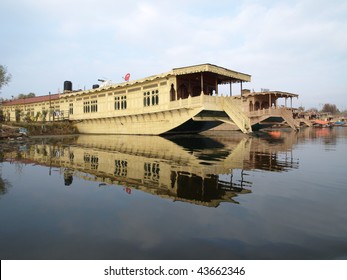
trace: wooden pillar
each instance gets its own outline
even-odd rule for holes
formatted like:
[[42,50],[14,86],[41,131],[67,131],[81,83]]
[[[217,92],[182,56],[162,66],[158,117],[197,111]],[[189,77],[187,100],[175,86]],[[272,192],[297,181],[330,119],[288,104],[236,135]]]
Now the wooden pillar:
[[271,102],[271,92],[269,95],[269,108],[273,107],[270,105],[272,105]]
[[232,96],[232,80],[230,80],[230,96]]
[[190,78],[188,81],[188,96],[192,96],[191,82]]
[[241,91],[241,95],[242,97],[242,92],[243,88],[242,85],[243,87],[242,82],[241,80],[240,87]]
[[218,80],[216,77],[215,84],[215,92],[217,96],[218,94]]
[[178,87],[177,78],[176,78],[174,83],[173,86],[174,84],[175,96],[175,100],[178,100]]
[[204,94],[204,88],[203,85],[204,87],[203,78],[203,73],[201,73],[201,93]]

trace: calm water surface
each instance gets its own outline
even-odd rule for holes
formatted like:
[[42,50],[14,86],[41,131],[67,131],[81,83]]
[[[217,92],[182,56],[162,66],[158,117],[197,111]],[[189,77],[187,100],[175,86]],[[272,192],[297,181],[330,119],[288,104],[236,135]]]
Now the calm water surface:
[[86,136],[45,139],[32,139],[26,143],[2,143],[0,157],[0,259],[347,259],[347,128],[337,127],[332,129],[304,129],[297,133],[285,130],[249,137],[236,133],[227,133],[211,136],[184,136],[167,138],[143,136]]

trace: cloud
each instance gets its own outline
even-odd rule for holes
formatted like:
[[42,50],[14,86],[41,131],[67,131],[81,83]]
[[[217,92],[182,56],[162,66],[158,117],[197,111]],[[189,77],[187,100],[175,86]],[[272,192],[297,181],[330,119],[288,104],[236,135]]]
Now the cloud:
[[[20,67],[17,62],[22,59],[30,65],[38,65],[33,71],[43,71],[49,67],[56,71],[56,80],[48,80],[45,91],[63,78],[62,73],[66,72],[67,76],[74,76],[82,84],[88,84],[90,79],[98,75],[123,77],[125,71],[131,72],[134,79],[169,70],[174,67],[209,62],[253,75],[253,82],[249,86],[256,89],[267,87],[274,89],[294,91],[303,97],[307,95],[306,101],[311,103],[313,92],[323,98],[327,90],[333,90],[340,102],[346,102],[342,96],[346,89],[344,69],[347,65],[347,37],[343,34],[347,28],[347,5],[344,1],[336,0],[328,5],[323,1],[304,0],[298,1],[267,1],[245,0],[237,2],[223,0],[216,2],[195,0],[191,1],[146,1],[76,0],[28,1],[14,0],[5,4],[4,15],[10,12],[16,14],[15,18],[7,17],[7,25],[12,29],[0,31],[0,35],[12,33],[17,34],[0,45],[1,52],[5,53],[9,70]],[[15,89],[17,78],[23,79],[15,76],[9,88]],[[42,76],[42,72],[34,75]]]

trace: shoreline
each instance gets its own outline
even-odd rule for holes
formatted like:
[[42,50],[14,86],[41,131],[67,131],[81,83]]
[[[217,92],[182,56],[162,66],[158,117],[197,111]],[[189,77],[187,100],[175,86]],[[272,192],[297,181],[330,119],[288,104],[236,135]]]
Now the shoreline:
[[74,135],[79,134],[74,126],[74,125],[69,122],[55,122],[53,123],[7,123],[0,126],[1,129],[0,134],[0,140],[8,140],[12,141],[14,140],[18,140],[18,138],[49,137],[58,137],[68,135]]

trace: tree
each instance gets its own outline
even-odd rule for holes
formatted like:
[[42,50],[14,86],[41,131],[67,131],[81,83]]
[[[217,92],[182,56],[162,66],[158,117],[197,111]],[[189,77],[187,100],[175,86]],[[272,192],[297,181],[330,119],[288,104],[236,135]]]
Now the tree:
[[321,110],[322,112],[331,113],[333,115],[337,113],[339,113],[339,111],[335,104],[331,104],[328,103],[324,104],[322,110]]
[[4,86],[8,84],[10,81],[12,76],[7,71],[7,67],[2,65],[0,65],[0,89]]
[[317,113],[318,111],[318,109],[314,107],[311,108],[306,111],[313,112]]
[[29,98],[37,96],[34,94],[36,93],[32,93],[32,92],[28,94],[20,94],[15,98],[18,99]]

